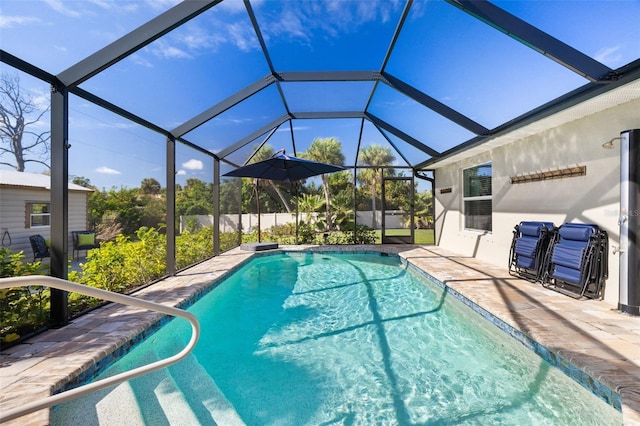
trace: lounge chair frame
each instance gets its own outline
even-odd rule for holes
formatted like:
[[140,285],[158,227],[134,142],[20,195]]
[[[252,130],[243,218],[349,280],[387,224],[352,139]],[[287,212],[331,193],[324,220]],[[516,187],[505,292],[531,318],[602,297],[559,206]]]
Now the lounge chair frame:
[[556,228],[552,222],[539,222],[529,221],[527,222],[521,222],[514,227],[512,240],[509,257],[509,263],[508,267],[510,275],[515,275],[532,282],[536,282],[541,280],[544,267],[544,261],[549,243]]
[[[562,226],[553,234],[545,256],[542,280],[542,285],[546,287],[578,299],[582,298],[601,299],[603,295],[605,281],[608,277],[608,233],[594,225],[569,223]],[[594,231],[583,249],[579,265],[579,281],[573,281],[560,278],[554,274],[555,267],[554,254],[562,239],[560,230],[564,226],[581,226],[592,227]]]

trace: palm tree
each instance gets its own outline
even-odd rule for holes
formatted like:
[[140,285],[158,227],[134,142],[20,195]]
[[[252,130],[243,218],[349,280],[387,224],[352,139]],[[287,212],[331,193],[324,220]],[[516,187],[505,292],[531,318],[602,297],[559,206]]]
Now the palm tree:
[[[274,150],[272,146],[265,144],[257,151],[251,160],[249,164],[253,163],[266,160],[274,156]],[[271,180],[267,180],[259,179],[259,182],[266,182],[276,193],[281,201],[287,212],[287,213],[291,213],[291,208],[289,204],[278,186]]]
[[[315,138],[305,153],[301,153],[301,157],[311,160],[340,166],[344,165],[345,158],[342,152],[341,142],[336,137],[330,137],[326,138]],[[332,229],[330,206],[329,174],[323,174],[321,175],[325,199],[327,226],[328,230]]]
[[[392,164],[395,159],[389,148],[377,144],[373,144],[366,147],[361,150],[358,162],[360,165],[373,166],[388,166]],[[370,186],[372,202],[372,228],[376,229],[376,189],[382,178],[381,168],[375,168],[363,171],[361,174],[361,179],[365,180]]]
[[302,195],[299,201],[299,211],[301,212],[310,214],[318,211],[324,206],[325,202],[320,195],[314,194],[302,194]]

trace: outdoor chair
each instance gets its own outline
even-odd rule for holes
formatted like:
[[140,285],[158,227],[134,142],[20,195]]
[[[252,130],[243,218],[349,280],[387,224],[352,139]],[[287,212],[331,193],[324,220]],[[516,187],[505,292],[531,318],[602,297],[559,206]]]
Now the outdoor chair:
[[34,257],[34,263],[38,259],[43,259],[51,256],[45,240],[43,236],[39,234],[29,236],[30,243],[33,251]]
[[554,235],[548,247],[543,274],[543,285],[550,288],[576,298],[601,298],[604,288],[604,283],[608,276],[608,236],[606,231],[600,230],[598,226],[593,224],[582,224],[568,223],[561,226]]
[[555,227],[553,223],[547,222],[523,221],[514,227],[513,236],[509,258],[509,274],[516,275],[533,282],[541,280],[545,255]]
[[100,246],[96,239],[96,235],[95,231],[72,231],[73,251],[73,258],[77,260],[79,251],[83,250],[87,250],[99,248]]

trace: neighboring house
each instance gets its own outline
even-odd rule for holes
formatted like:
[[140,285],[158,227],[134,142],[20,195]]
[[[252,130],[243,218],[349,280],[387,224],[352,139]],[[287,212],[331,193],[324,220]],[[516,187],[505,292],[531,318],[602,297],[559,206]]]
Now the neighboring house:
[[[613,304],[617,303],[619,294],[619,258],[620,234],[618,221],[620,214],[620,143],[616,142],[613,149],[603,149],[603,144],[626,130],[640,128],[640,99],[629,100],[633,91],[623,87],[608,109],[589,115],[585,113],[591,103],[603,102],[596,98],[534,123],[485,144],[438,162],[435,166],[435,206],[437,243],[440,247],[507,267],[513,227],[521,221],[549,221],[559,226],[567,222],[592,223],[607,231],[609,238],[609,278],[606,284],[604,299]],[[555,173],[565,172],[566,177],[544,180],[523,178],[539,176],[542,172]],[[640,89],[640,83],[629,85],[636,90]],[[584,172],[571,176],[576,169]]]
[[[0,170],[0,248],[8,247],[15,253],[23,250],[27,261],[33,260],[33,253],[29,240],[29,235],[40,234],[46,239],[50,239],[50,176],[39,174],[12,171]],[[70,256],[72,249],[71,231],[80,230],[85,230],[87,226],[87,207],[88,195],[94,190],[74,184],[69,183],[68,202],[69,209],[68,220],[69,240],[68,244]]]

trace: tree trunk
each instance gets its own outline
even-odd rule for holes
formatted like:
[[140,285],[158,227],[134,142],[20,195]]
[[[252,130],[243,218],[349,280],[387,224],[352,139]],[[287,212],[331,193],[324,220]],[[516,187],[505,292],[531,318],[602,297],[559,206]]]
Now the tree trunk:
[[24,130],[24,121],[23,117],[18,117],[16,125],[16,132],[12,135],[12,139],[13,151],[15,156],[16,162],[16,171],[20,172],[24,172],[25,166],[25,162],[23,149],[22,144],[22,137]]
[[283,195],[279,189],[273,182],[274,181],[268,181],[277,194],[288,213],[291,213],[291,209],[289,205]]
[[332,228],[332,223],[330,211],[330,195],[329,190],[328,175],[324,174],[323,173],[322,178],[325,196],[326,210],[326,218],[327,230],[331,230]]
[[371,185],[372,208],[372,229],[376,229],[376,183],[375,174],[374,176]]

